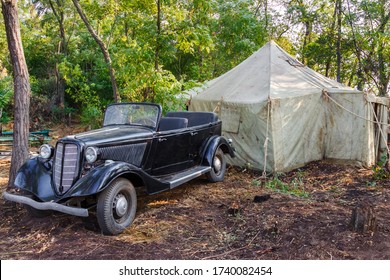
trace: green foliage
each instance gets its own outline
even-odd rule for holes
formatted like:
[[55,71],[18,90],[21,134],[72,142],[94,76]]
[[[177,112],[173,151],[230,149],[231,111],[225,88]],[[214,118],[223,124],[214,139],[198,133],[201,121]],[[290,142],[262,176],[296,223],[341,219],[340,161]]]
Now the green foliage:
[[10,77],[5,77],[0,80],[0,108],[4,108],[10,101],[13,94],[12,82],[12,78]]
[[46,96],[39,94],[37,94],[33,93],[30,99],[30,110],[29,114],[30,118],[30,121],[40,121],[47,120],[47,118],[49,114],[48,110],[49,106],[49,100]]
[[263,180],[256,179],[252,180],[251,185],[257,187],[264,187],[270,189],[274,191],[291,195],[305,198],[309,197],[309,193],[305,191],[304,184],[304,178],[305,174],[302,170],[298,170],[295,177],[289,182],[285,179],[282,178],[286,175],[283,173],[276,173],[270,178]]
[[3,69],[9,66],[8,59],[8,48],[6,35],[5,28],[4,19],[3,21],[3,16],[0,16],[0,79],[2,79],[2,73]]
[[170,72],[166,71],[160,72],[155,72],[153,76],[154,81],[152,82],[154,89],[154,93],[150,101],[157,103],[162,105],[164,112],[177,110],[178,104],[180,100],[176,98],[177,94],[181,92],[182,85]]
[[51,109],[51,120],[56,123],[60,123],[66,121],[64,120],[69,119],[69,115],[70,116],[76,112],[76,109],[73,108],[66,105],[64,106],[53,106]]
[[[341,24],[341,37],[338,36],[335,8],[335,1],[321,0],[263,1],[241,0],[161,0],[160,30],[157,29],[157,1],[144,0],[102,1],[79,0],[91,24],[105,43],[110,53],[122,101],[149,101],[161,103],[165,111],[185,106],[177,95],[191,86],[214,78],[229,70],[249,56],[271,38],[289,53],[297,56],[309,66],[331,78],[335,78],[337,72],[336,45],[339,39],[341,47],[341,81],[349,85],[368,88],[383,96],[388,91],[390,75],[390,51],[389,8],[386,0],[371,1],[355,0],[343,2]],[[88,105],[97,108],[102,108],[113,100],[110,78],[102,53],[75,10],[72,1],[33,0],[19,3],[23,44],[30,75],[33,95],[46,98],[52,106],[49,110],[55,120],[74,108],[83,113]],[[0,17],[0,73],[11,73],[3,17]]]
[[214,74],[219,75],[229,70],[245,59],[260,47],[267,41],[267,31],[262,21],[259,21],[255,14],[251,11],[252,7],[253,1],[240,1],[236,0],[232,1],[219,0],[216,12],[219,16],[218,20],[213,22],[212,31],[216,36],[215,40],[216,44],[215,60],[213,61],[215,65]]
[[90,126],[91,129],[96,129],[101,127],[103,122],[103,113],[101,109],[95,106],[91,105],[87,105],[87,106],[82,108],[81,117],[80,117],[82,124]]
[[262,185],[262,182],[259,180],[258,179],[254,179],[253,181],[252,179],[251,185],[254,186],[258,187]]
[[294,47],[291,41],[286,37],[282,36],[283,37],[276,38],[275,41],[279,46],[287,52],[292,55],[295,55],[296,53],[294,49]]
[[388,159],[387,155],[385,152],[381,157],[377,164],[372,168],[373,172],[373,176],[372,177],[374,181],[379,181],[381,180],[390,178],[390,176],[389,172],[386,167]]
[[63,75],[63,77],[67,83],[67,87],[66,92],[68,93],[72,100],[81,104],[93,104],[95,105],[99,103],[97,94],[94,90],[94,84],[90,84],[85,73],[81,68],[79,64],[74,65],[68,62],[69,61],[64,61],[58,66]]
[[3,110],[10,104],[13,93],[12,82],[11,77],[6,77],[0,80],[0,123],[6,123],[10,121],[9,114],[8,116],[7,112]]
[[301,172],[296,175],[299,175],[290,182],[292,183],[286,183],[280,178],[284,176],[284,174],[282,173],[276,173],[273,177],[265,183],[265,187],[273,190],[279,192],[289,194],[294,196],[303,197],[308,197],[309,193],[306,192],[304,188],[304,184]]

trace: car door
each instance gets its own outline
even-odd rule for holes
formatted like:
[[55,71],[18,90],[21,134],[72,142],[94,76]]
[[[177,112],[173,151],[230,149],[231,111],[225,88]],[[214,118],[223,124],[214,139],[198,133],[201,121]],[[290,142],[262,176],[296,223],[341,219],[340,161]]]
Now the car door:
[[189,154],[191,163],[189,164],[194,165],[199,164],[200,158],[200,154],[202,151],[202,147],[203,149],[205,144],[206,146],[207,141],[211,136],[216,135],[220,135],[221,133],[221,123],[219,122],[212,125],[199,126],[191,128],[190,136],[190,149]]
[[172,132],[173,131],[164,132],[160,132],[156,133],[156,137],[154,139],[153,148],[153,152],[154,156],[152,160],[152,175],[158,176],[159,175],[163,175],[181,171],[189,167],[190,134],[190,130],[186,129],[185,130]]
[[190,133],[190,148],[189,155],[191,163],[191,165],[195,165],[198,161],[201,151],[202,147],[210,136],[210,130],[207,126],[207,128],[203,127],[196,127],[198,128],[193,128]]

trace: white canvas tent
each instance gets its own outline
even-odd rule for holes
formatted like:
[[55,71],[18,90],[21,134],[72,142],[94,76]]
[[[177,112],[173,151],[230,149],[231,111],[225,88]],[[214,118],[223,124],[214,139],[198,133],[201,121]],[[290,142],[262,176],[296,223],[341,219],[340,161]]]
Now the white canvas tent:
[[[192,98],[189,111],[216,111],[223,122],[222,129],[225,136],[232,139],[236,150],[236,156],[231,163],[238,166],[250,166],[255,169],[273,172],[285,172],[302,166],[309,162],[324,159],[334,159],[358,161],[367,167],[375,163],[379,143],[386,145],[388,134],[375,138],[373,103],[367,101],[366,94],[331,80],[306,67],[283,50],[275,43],[271,41],[230,71],[207,83],[207,88]],[[387,107],[378,118],[387,123]]]

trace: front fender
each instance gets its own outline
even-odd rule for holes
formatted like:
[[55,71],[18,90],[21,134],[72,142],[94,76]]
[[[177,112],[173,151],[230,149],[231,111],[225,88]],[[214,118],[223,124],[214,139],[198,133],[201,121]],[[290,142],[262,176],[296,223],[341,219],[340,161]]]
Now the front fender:
[[202,163],[203,165],[212,166],[214,154],[218,147],[220,147],[225,154],[228,153],[232,158],[235,156],[233,148],[229,142],[225,137],[221,136],[215,136],[211,138],[210,138],[202,154],[203,155],[202,159]]
[[52,187],[52,177],[51,166],[52,162],[44,160],[38,157],[34,157],[26,161],[19,169],[16,175],[14,183],[14,188],[25,190],[34,195],[43,201],[47,201],[56,200],[56,195]]
[[68,196],[75,197],[79,197],[93,195],[98,193],[102,191],[116,178],[123,174],[134,173],[138,173],[139,168],[127,163],[123,162],[114,162],[112,163],[103,165],[95,168],[88,172],[85,176],[81,178],[77,181],[69,192]]
[[35,157],[25,162],[18,171],[14,183],[15,188],[24,190],[36,196],[40,200],[45,202],[50,201],[62,201],[72,197],[82,197],[92,195],[102,191],[111,181],[123,174],[134,173],[140,174],[142,172],[136,167],[130,164],[122,162],[115,162],[105,165],[99,166],[93,169],[86,175],[78,180],[68,192],[62,196],[57,196],[52,185],[52,162],[43,160],[38,157]]

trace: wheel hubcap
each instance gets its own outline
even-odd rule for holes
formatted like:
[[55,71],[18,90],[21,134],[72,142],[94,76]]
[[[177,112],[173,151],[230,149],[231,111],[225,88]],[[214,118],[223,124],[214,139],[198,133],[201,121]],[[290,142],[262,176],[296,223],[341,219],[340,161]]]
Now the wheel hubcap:
[[120,217],[124,216],[127,211],[128,206],[128,202],[124,195],[118,195],[116,201],[115,206],[115,210],[116,214]]
[[221,171],[222,167],[222,163],[220,159],[221,158],[215,157],[214,158],[213,164],[215,172],[218,173]]

